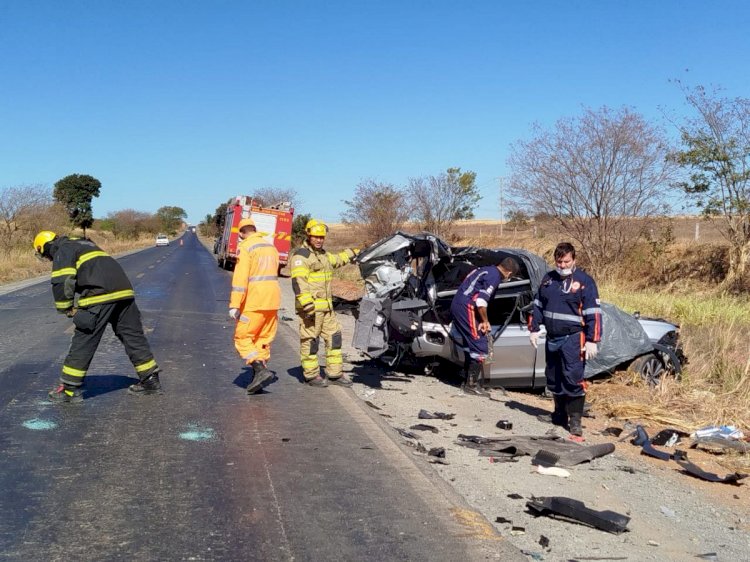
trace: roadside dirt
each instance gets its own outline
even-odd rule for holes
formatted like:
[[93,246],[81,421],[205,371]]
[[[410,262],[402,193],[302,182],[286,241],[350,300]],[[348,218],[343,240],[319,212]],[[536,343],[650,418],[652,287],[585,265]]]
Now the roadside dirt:
[[[354,320],[350,315],[339,314],[344,331],[346,367],[354,382],[353,393],[394,428],[394,438],[410,445],[427,470],[434,470],[496,527],[497,531],[534,560],[686,560],[715,553],[713,560],[750,560],[750,506],[747,483],[740,486],[706,482],[685,474],[674,461],[663,461],[644,456],[627,436],[632,425],[597,414],[595,402],[591,412],[594,417],[584,419],[586,444],[614,443],[615,453],[569,468],[569,478],[538,474],[530,456],[516,457],[515,462],[492,462],[499,459],[480,456],[478,450],[456,444],[459,434],[489,437],[542,436],[553,427],[538,420],[536,414],[548,412],[553,404],[532,393],[493,391],[491,399],[463,395],[455,379],[392,371],[348,346],[352,339]],[[562,496],[579,500],[592,510],[610,510],[630,517],[627,533],[613,534],[575,523],[532,514],[525,504],[533,497]],[[701,451],[688,450],[690,460],[705,470],[723,475],[730,472],[716,463],[715,456]],[[346,300],[359,296],[348,282],[337,282],[335,293]],[[451,420],[417,418],[420,410],[455,414]],[[444,464],[437,464],[423,449],[445,448]],[[620,438],[600,434],[607,427],[624,429]],[[495,427],[499,419],[513,423],[510,431]],[[433,426],[436,431],[409,429],[419,423]],[[403,437],[395,429],[410,431],[415,438]],[[645,427],[654,436],[662,427]],[[557,435],[567,439],[567,431],[557,428]],[[676,448],[686,450],[690,440]],[[675,449],[657,447],[670,452]]]

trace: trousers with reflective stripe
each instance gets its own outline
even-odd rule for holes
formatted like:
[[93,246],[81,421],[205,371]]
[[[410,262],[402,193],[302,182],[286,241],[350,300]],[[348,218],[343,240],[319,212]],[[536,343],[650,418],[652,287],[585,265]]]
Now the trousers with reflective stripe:
[[305,380],[312,380],[321,373],[318,360],[318,346],[319,338],[323,340],[326,347],[326,375],[331,379],[342,377],[343,365],[343,359],[341,349],[341,327],[334,311],[319,311],[307,316],[300,314],[300,352],[301,364]]
[[255,361],[265,361],[270,360],[271,344],[275,337],[277,330],[277,310],[265,311],[244,311],[235,327],[234,344],[239,354],[248,365]]
[[159,369],[143,331],[140,312],[134,300],[130,299],[91,306],[86,309],[79,309],[73,319],[75,329],[68,354],[62,368],[61,381],[67,385],[82,386],[87,371],[107,326],[111,326],[115,334],[123,344],[126,352],[138,376],[142,380]]

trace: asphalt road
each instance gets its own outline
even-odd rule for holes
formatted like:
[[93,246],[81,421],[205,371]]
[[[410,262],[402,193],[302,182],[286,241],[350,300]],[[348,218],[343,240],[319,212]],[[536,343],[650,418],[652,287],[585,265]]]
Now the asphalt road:
[[[411,455],[392,440],[388,429],[361,406],[350,390],[309,388],[299,382],[298,345],[292,322],[281,322],[271,365],[280,378],[262,394],[249,398],[243,389],[249,380],[232,345],[232,324],[226,316],[230,274],[217,268],[214,258],[192,234],[166,247],[152,248],[119,259],[134,284],[148,337],[163,372],[164,395],[136,398],[125,391],[136,378],[121,345],[110,331],[104,338],[87,375],[83,404],[58,406],[47,402],[46,393],[55,383],[72,334],[72,321],[54,311],[49,283],[44,281],[0,295],[0,542],[0,560],[525,560],[435,475],[416,465]],[[286,300],[290,298],[289,280],[282,280]]]

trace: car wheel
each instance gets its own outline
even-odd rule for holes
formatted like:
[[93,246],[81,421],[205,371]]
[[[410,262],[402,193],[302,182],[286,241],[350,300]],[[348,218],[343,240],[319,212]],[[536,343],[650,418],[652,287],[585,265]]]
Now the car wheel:
[[663,377],[668,376],[674,373],[674,369],[672,368],[670,359],[663,354],[658,352],[653,352],[637,358],[631,363],[630,369],[635,372],[647,383],[651,386],[657,385]]

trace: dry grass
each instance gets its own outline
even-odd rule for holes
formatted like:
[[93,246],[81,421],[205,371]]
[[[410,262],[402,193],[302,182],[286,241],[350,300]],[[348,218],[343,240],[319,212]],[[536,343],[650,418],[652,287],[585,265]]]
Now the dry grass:
[[[27,247],[13,248],[4,252],[0,253],[0,283],[7,283],[31,278],[50,273],[50,264],[46,261],[41,261],[35,257],[31,242]],[[105,251],[113,255],[154,245],[154,236],[146,233],[136,240],[124,240],[116,239],[110,232],[100,232],[88,230],[86,235]]]

